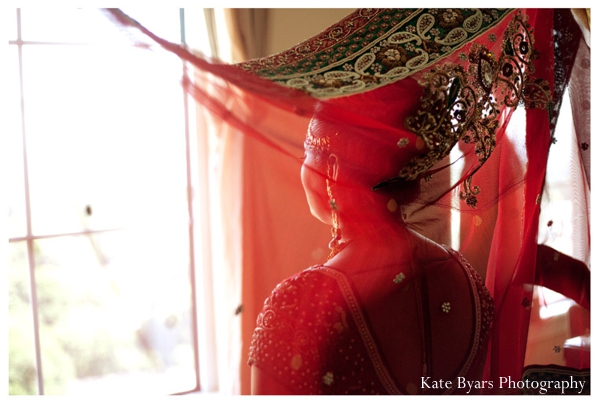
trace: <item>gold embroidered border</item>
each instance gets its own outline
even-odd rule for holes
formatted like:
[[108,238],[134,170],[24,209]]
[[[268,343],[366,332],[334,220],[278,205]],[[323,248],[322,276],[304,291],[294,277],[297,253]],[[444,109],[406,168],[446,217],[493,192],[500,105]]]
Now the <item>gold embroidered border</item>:
[[426,68],[501,22],[512,11],[507,9],[360,9],[321,34],[283,53],[239,64],[237,67],[287,86],[305,91],[317,98],[327,98],[352,94],[374,89],[402,79]]

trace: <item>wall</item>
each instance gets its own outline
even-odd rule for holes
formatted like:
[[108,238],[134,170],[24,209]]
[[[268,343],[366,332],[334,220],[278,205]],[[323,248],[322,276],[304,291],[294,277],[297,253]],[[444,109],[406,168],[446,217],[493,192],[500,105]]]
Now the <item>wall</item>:
[[329,9],[289,9],[272,9],[269,18],[269,23],[270,35],[268,47],[269,54],[277,53],[287,49],[319,33],[326,28],[335,23],[354,11],[354,9],[343,8]]

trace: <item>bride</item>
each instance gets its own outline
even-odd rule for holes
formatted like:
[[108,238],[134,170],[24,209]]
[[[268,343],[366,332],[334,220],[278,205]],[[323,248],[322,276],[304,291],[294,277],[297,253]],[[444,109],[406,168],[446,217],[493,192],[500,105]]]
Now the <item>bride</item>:
[[[352,111],[351,121],[335,118],[340,101],[323,103],[311,122],[305,143],[306,158],[302,167],[302,180],[311,211],[316,218],[332,226],[331,254],[326,264],[312,267],[282,282],[272,293],[259,317],[250,352],[253,394],[422,394],[459,392],[457,379],[480,380],[487,351],[487,338],[493,313],[493,302],[480,277],[462,257],[455,252],[428,239],[406,226],[403,216],[405,206],[419,197],[419,180],[393,180],[415,158],[423,159],[421,138],[401,127],[403,111],[392,101],[402,89],[391,85],[350,100],[342,100],[345,112]],[[424,173],[423,167],[415,167],[410,173],[411,177]],[[386,128],[365,127],[372,119]]]

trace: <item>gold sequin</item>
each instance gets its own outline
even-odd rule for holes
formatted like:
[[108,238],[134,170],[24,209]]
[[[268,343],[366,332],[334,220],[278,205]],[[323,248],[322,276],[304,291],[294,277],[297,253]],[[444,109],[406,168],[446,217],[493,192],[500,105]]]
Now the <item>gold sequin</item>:
[[394,279],[393,282],[397,284],[401,283],[405,279],[405,275],[403,273],[399,273]]
[[299,370],[303,364],[301,355],[297,354],[293,356],[291,360],[290,365],[293,370]]
[[474,215],[476,216],[473,216],[473,224],[476,226],[480,226],[482,222],[482,218],[478,215]]
[[451,306],[449,302],[444,302],[441,307],[442,311],[445,313],[449,313],[451,309]]
[[392,199],[390,199],[387,204],[387,208],[390,212],[394,212],[397,210],[398,206],[398,204],[396,200]]
[[331,372],[327,372],[323,377],[323,383],[326,385],[331,385],[334,381],[333,373]]
[[400,148],[406,147],[409,143],[409,139],[407,138],[403,138],[399,140],[397,144]]

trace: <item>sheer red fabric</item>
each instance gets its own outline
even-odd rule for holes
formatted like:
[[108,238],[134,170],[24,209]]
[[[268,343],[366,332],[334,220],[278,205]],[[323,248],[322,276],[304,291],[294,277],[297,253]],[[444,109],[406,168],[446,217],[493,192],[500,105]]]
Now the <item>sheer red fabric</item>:
[[[262,232],[245,226],[245,269],[256,274],[288,262],[293,240],[280,240],[282,223],[267,225],[276,209],[284,216],[295,212],[284,200],[300,196],[288,186],[291,181],[299,182],[300,159],[306,131],[305,185],[313,214],[324,221],[339,219],[332,260],[323,263],[283,281],[273,292],[258,317],[258,329],[250,332],[255,318],[246,316],[243,333],[247,347],[254,332],[250,361],[289,393],[435,393],[468,391],[458,386],[460,377],[478,382],[477,393],[519,393],[520,389],[500,386],[502,378],[520,379],[524,369],[534,284],[542,282],[574,297],[589,308],[589,269],[577,264],[538,270],[548,258],[544,248],[538,257],[538,225],[548,155],[558,112],[579,42],[579,31],[568,10],[540,9],[500,10],[414,10],[359,10],[323,33],[284,53],[235,66],[219,64],[157,37],[119,11],[111,11],[120,23],[136,28],[190,64],[182,84],[200,104],[261,149],[254,164],[261,167],[272,152],[276,173],[267,185],[277,190],[270,195],[247,181],[245,195],[270,199],[245,203],[243,220],[266,225]],[[245,288],[246,297],[263,300],[272,284]],[[422,383],[422,377],[450,381],[452,386],[434,389]],[[439,244],[447,244],[460,251],[470,264]],[[493,313],[487,310],[490,302],[480,277],[493,298]],[[261,180],[255,173],[245,172],[245,177]],[[293,70],[309,63],[314,69]],[[347,53],[336,55],[342,45]]]

